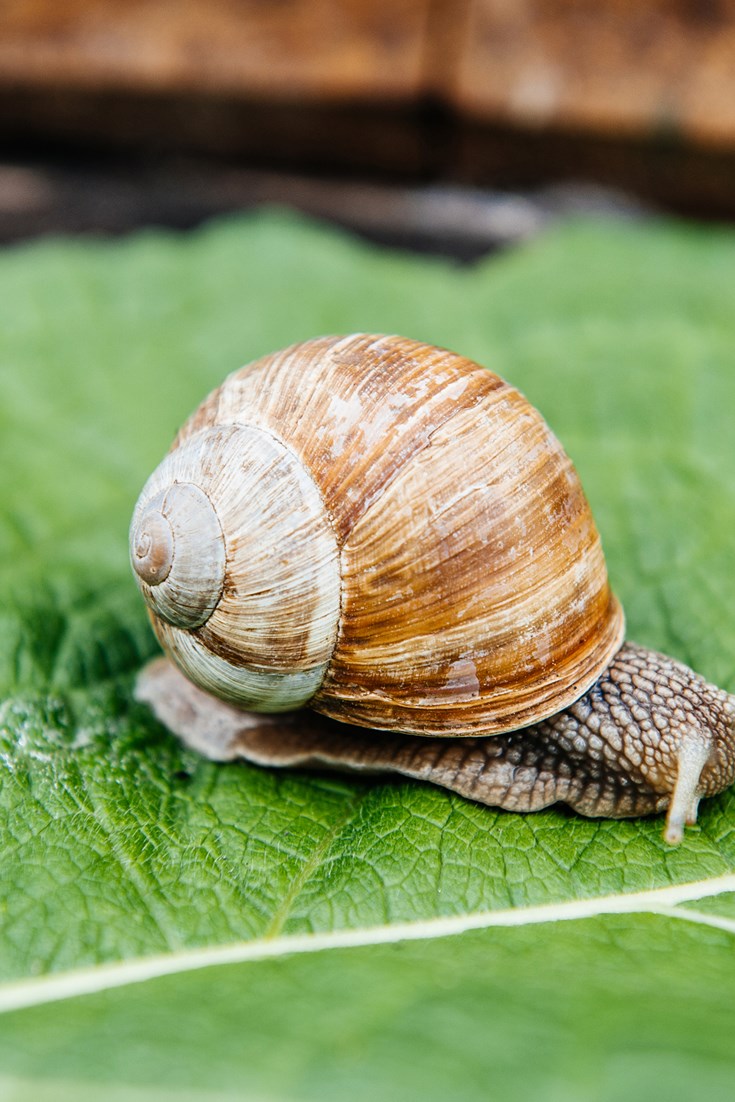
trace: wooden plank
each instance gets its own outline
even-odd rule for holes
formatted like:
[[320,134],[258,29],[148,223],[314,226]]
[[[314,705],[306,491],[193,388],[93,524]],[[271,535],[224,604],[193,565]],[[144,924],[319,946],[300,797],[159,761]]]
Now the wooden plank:
[[5,0],[0,5],[0,135],[10,153],[48,156],[49,150],[214,155],[285,168],[469,181],[517,189],[573,176],[622,187],[677,209],[729,216],[735,204],[735,0],[399,0],[63,0]]
[[6,0],[0,13],[0,83],[13,85],[145,91],[211,92],[283,99],[305,98],[326,101],[357,99],[410,101],[421,94],[424,42],[431,0],[208,0],[48,0]]
[[735,0],[561,0],[470,0],[457,72],[445,83],[446,93],[463,115],[525,128],[591,132],[596,134],[690,141],[712,146],[735,146]]

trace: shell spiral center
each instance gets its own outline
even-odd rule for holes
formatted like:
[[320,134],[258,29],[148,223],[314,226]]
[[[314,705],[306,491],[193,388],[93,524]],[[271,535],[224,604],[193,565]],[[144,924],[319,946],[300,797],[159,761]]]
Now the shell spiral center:
[[192,482],[174,482],[141,504],[134,515],[130,536],[130,558],[143,596],[154,613],[175,627],[192,628],[200,626],[208,620],[220,599],[225,579],[225,541],[218,515],[207,494]]

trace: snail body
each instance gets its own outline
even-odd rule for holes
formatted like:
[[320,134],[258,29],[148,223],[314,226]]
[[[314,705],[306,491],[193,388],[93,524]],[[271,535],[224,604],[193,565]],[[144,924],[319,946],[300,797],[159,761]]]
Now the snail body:
[[[487,803],[528,810],[562,799],[587,814],[631,815],[670,807],[669,839],[676,840],[699,795],[727,787],[735,774],[734,699],[662,655],[647,661],[641,648],[623,647],[624,615],[609,586],[599,535],[573,465],[537,411],[503,380],[461,356],[405,339],[359,335],[310,341],[266,357],[231,375],[184,424],[167,456],[145,485],[131,523],[131,561],[158,638],[178,671],[151,666],[138,689],[170,727],[214,757],[246,756],[265,762],[398,770],[436,781]],[[327,718],[294,722],[291,713],[306,706]],[[265,714],[247,723],[244,711]],[[196,713],[198,735],[186,724]],[[205,733],[220,730],[216,746]]]

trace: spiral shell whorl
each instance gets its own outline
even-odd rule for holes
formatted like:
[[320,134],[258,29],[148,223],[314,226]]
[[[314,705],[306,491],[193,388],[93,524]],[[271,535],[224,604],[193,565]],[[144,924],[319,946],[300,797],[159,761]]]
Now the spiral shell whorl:
[[334,535],[318,490],[299,459],[269,433],[244,422],[204,427],[173,448],[145,485],[131,524],[131,562],[158,638],[184,674],[205,690],[244,707],[265,711],[289,710],[308,702],[321,683],[334,647],[339,610],[338,554]]
[[143,583],[151,587],[155,586],[166,580],[173,564],[173,533],[167,517],[157,508],[149,506],[141,517],[131,534],[131,562],[134,570]]
[[174,482],[145,503],[135,514],[131,528],[131,561],[145,599],[153,612],[168,623],[178,628],[197,628],[209,619],[221,596],[225,577],[225,546],[223,532],[215,509],[203,490],[194,484]]

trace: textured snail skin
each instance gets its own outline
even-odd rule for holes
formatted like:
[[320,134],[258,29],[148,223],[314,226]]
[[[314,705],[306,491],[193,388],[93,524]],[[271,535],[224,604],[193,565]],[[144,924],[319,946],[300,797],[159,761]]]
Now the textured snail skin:
[[487,738],[432,738],[386,733],[383,737],[306,712],[274,716],[245,713],[200,691],[166,659],[153,660],[140,674],[135,696],[152,707],[158,719],[189,745],[212,760],[229,761],[241,758],[259,765],[344,770],[370,774],[392,772],[445,787],[477,802],[513,811],[530,813],[560,802],[586,816],[616,818],[643,816],[668,810],[664,839],[672,845],[681,841],[684,825],[696,823],[699,798],[719,793],[735,781],[735,697],[710,684],[686,666],[660,653],[629,643],[623,646],[598,682],[578,702],[549,719],[525,729]]

